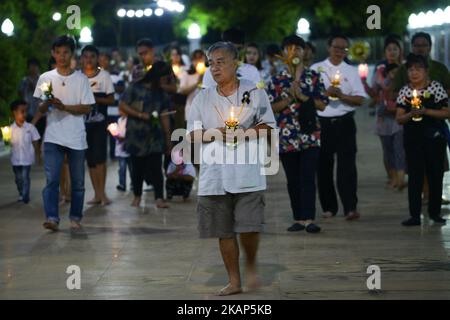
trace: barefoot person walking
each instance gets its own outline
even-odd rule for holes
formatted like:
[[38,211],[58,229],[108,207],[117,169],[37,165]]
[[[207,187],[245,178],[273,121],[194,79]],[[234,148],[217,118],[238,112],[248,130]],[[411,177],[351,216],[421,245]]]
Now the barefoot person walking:
[[[52,44],[52,55],[56,61],[56,68],[41,75],[39,79],[33,97],[40,98],[46,97],[39,107],[39,111],[43,114],[47,113],[47,122],[44,140],[44,165],[47,182],[43,192],[43,201],[47,220],[44,224],[44,228],[56,231],[60,220],[58,211],[59,199],[60,176],[65,153],[68,159],[71,181],[71,196],[72,194],[70,213],[71,227],[79,230],[83,209],[85,188],[84,183],[85,169],[84,165],[85,157],[85,152],[87,148],[86,133],[83,116],[91,111],[91,105],[95,103],[95,98],[90,88],[88,78],[79,71],[72,70],[70,64],[75,48],[75,43],[73,39],[67,36],[61,36]],[[46,90],[46,86],[53,89]]]
[[91,112],[86,118],[86,128],[88,148],[86,151],[86,158],[93,187],[95,194],[93,199],[87,202],[92,205],[100,204],[105,205],[112,203],[106,195],[105,190],[107,171],[106,165],[107,153],[107,113],[108,105],[114,105],[114,87],[109,73],[99,67],[98,61],[99,53],[98,49],[92,45],[87,45],[82,50],[81,58],[82,66],[82,72],[88,77],[91,89],[94,94],[96,103],[93,107]]
[[167,94],[163,90],[160,84],[163,76],[166,75],[170,67],[163,62],[156,62],[143,78],[131,84],[127,89],[121,99],[119,106],[120,111],[127,116],[126,134],[124,145],[124,149],[130,156],[132,167],[132,178],[134,199],[131,205],[134,207],[140,207],[142,193],[143,183],[146,177],[150,178],[155,190],[154,197],[157,208],[169,208],[168,204],[164,200],[164,180],[162,168],[162,159],[164,152],[168,155],[171,147],[170,136],[170,121],[167,112],[170,103]]
[[[219,238],[219,247],[229,278],[229,283],[217,293],[222,296],[234,294],[242,292],[239,263],[239,246],[236,235],[239,234],[240,242],[246,255],[246,266],[247,286],[251,289],[259,285],[256,273],[256,258],[259,241],[259,234],[263,231],[266,181],[265,176],[261,174],[261,167],[259,163],[228,164],[212,163],[203,160],[200,164],[200,172],[198,192],[198,203],[199,229],[201,238]],[[239,122],[239,126],[246,133],[256,133],[260,137],[276,126],[274,117],[267,94],[263,89],[256,89],[255,84],[247,80],[238,80],[236,72],[238,65],[238,51],[230,42],[218,42],[209,49],[208,58],[212,75],[217,84],[201,91],[194,99],[188,118],[187,128],[191,138],[197,143],[201,143],[203,149],[208,148],[221,149],[224,153],[229,152],[222,141],[218,140],[211,142],[207,135],[214,132],[225,137],[232,138],[224,123],[223,116],[230,114],[232,106],[242,109],[241,113],[236,112]],[[239,142],[237,149],[248,146],[249,142]],[[252,140],[251,143],[257,142],[260,147],[262,140]]]

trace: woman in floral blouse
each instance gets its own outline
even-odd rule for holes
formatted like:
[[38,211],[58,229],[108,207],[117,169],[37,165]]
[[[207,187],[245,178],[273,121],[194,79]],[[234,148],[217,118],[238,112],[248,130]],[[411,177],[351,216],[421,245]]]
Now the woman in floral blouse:
[[315,109],[323,110],[329,102],[325,94],[325,88],[319,73],[304,67],[302,59],[305,43],[303,39],[295,35],[284,38],[282,45],[284,52],[283,60],[287,68],[278,75],[273,77],[268,87],[269,95],[280,131],[280,157],[286,174],[288,191],[290,198],[294,221],[287,231],[300,231],[306,229],[307,232],[314,233],[320,232],[320,227],[313,223],[315,218],[315,203],[316,191],[315,180],[320,144],[320,128]]

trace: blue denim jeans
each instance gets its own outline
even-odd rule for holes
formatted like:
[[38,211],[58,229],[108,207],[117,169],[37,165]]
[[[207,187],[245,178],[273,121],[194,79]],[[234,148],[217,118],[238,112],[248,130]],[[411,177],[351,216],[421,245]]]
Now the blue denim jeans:
[[125,189],[126,189],[126,181],[127,171],[126,173],[127,168],[127,166],[130,173],[130,177],[131,175],[131,162],[129,157],[116,157],[118,158],[119,166],[118,172],[119,180],[119,185]]
[[64,159],[64,155],[67,154],[71,181],[71,196],[70,219],[77,222],[81,221],[83,209],[85,188],[84,187],[85,167],[84,163],[85,159],[85,150],[76,150],[52,143],[44,143],[44,165],[47,182],[43,192],[44,209],[46,214],[47,220],[59,223],[59,203],[60,177]]
[[30,199],[29,197],[30,191],[30,172],[31,166],[13,166],[13,170],[15,175],[15,180],[18,191],[24,203],[28,203]]

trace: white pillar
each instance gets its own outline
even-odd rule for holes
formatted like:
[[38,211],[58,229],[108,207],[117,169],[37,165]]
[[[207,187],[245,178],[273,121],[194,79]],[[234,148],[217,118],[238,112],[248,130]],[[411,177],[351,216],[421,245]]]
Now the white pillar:
[[189,39],[189,49],[191,54],[194,50],[202,48],[201,47],[200,45],[201,39]]

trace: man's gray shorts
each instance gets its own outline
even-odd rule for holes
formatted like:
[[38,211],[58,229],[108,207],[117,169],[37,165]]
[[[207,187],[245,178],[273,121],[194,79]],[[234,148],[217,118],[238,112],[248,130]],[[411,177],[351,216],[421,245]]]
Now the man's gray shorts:
[[199,219],[198,229],[200,234],[200,238],[233,238],[236,233],[263,232],[264,222],[264,212],[265,204],[264,191],[255,191],[257,192],[239,193],[233,194],[228,192],[224,195],[202,196],[198,196],[198,200],[197,211]]

